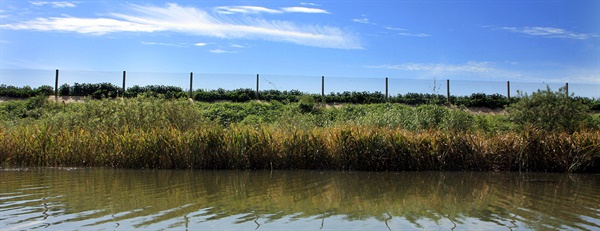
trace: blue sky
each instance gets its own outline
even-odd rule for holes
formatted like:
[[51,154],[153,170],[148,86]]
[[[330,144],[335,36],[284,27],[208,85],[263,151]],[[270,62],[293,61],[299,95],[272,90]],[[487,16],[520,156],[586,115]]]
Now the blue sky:
[[[600,85],[600,1],[557,0],[499,1],[414,1],[369,1],[365,0],[349,1],[172,1],[41,1],[1,0],[0,5],[0,69],[37,70],[78,70],[94,72],[115,72],[174,73],[259,74],[291,76],[333,76],[337,77],[445,80],[564,83]],[[16,77],[3,74],[4,81]],[[471,87],[478,91],[476,82]]]

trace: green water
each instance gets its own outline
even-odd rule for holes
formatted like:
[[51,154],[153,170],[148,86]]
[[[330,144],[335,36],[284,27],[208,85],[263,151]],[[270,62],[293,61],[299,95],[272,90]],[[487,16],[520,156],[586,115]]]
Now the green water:
[[600,230],[600,175],[583,175],[523,173],[427,172],[399,172],[277,171],[210,171],[188,170],[131,170],[96,168],[0,169],[0,230],[128,230],[133,229],[156,230],[391,230],[566,230]]

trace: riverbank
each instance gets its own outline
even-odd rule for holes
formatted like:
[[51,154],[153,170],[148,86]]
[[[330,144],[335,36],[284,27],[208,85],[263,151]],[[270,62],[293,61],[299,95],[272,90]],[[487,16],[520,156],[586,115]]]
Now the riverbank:
[[93,100],[70,104],[47,103],[43,100],[2,103],[0,107],[3,119],[0,125],[0,161],[1,165],[20,166],[102,166],[124,168],[223,169],[251,170],[256,169],[316,169],[394,171],[421,171],[432,170],[455,171],[531,171],[554,172],[600,172],[600,130],[592,125],[586,125],[572,132],[547,130],[511,122],[505,114],[472,114],[464,109],[430,105],[413,107],[399,104],[345,105],[341,107],[322,107],[317,104],[303,103],[199,103],[186,100],[172,100],[156,98],[140,97],[122,100]]

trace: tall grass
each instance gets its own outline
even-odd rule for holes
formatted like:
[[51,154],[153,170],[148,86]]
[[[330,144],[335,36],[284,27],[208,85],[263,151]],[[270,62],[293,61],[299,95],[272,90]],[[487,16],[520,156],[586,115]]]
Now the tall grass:
[[462,109],[430,105],[415,107],[394,104],[350,105],[339,108],[316,107],[310,111],[301,110],[299,104],[255,103],[194,103],[187,100],[173,100],[140,97],[123,100],[91,100],[86,102],[63,105],[46,104],[36,109],[40,113],[35,117],[5,117],[0,124],[0,163],[7,165],[46,166],[102,166],[130,168],[225,169],[320,169],[398,171],[415,171],[436,170],[590,172],[600,172],[600,129],[584,129],[571,133],[543,130],[533,127],[519,130],[501,115],[474,116]]

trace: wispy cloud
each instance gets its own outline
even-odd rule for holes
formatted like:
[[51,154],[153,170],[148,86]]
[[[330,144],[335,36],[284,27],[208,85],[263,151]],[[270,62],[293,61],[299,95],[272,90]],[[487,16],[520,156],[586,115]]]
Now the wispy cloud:
[[431,35],[424,33],[413,33],[405,32],[401,32],[397,34],[401,36],[416,37],[430,37]]
[[212,49],[214,50],[210,50],[209,52],[217,54],[233,53],[238,53],[234,51],[229,51],[221,49]]
[[534,36],[538,36],[548,38],[559,38],[574,39],[583,40],[595,37],[599,37],[599,34],[585,33],[578,33],[570,31],[565,29],[552,27],[501,27],[498,29],[509,31],[511,32],[524,34]]
[[202,47],[208,45],[208,43],[204,43],[200,42],[201,43],[195,43],[194,46]]
[[248,48],[248,46],[243,45],[234,43],[230,43],[229,46],[232,48]]
[[315,6],[319,6],[319,4],[312,3],[308,2],[301,2],[300,5],[304,5]]
[[187,47],[190,45],[183,43],[168,43],[156,42],[152,42],[142,41],[141,44],[146,45],[157,45],[161,46],[178,47]]
[[[562,83],[566,82],[579,83],[598,83],[599,75],[598,71],[596,67],[586,68],[588,67],[575,67],[571,68],[559,67],[542,71],[537,70],[523,69],[524,65],[519,65],[513,62],[508,62],[509,66],[503,66],[499,63],[470,61],[462,64],[421,63],[413,63],[393,64],[365,66],[367,68],[395,70],[402,72],[409,72],[409,76],[428,78],[437,77],[478,80],[487,80],[491,79],[502,80],[514,80],[530,82]],[[529,66],[532,64],[528,64],[524,66]]]
[[389,26],[385,26],[384,29],[388,30],[397,31],[407,31],[407,29],[394,27]]
[[360,16],[362,17],[360,18],[356,18],[352,19],[352,22],[364,24],[377,25],[376,23],[369,21],[371,20],[367,17],[368,16],[364,14]]
[[502,66],[501,64],[493,62],[483,62],[472,61],[461,64],[421,63],[409,63],[389,65],[364,66],[368,68],[385,69],[398,71],[401,74],[415,78],[446,78],[460,80],[484,80],[505,81],[509,80],[513,81],[556,83],[572,82],[575,83],[597,83],[598,74],[597,70],[593,69],[589,72],[579,72],[565,71],[564,68],[559,67],[545,71],[538,71],[529,69],[525,67],[511,66]]
[[63,8],[76,7],[75,2],[59,1],[54,1],[50,2],[46,1],[31,1],[30,3],[34,5],[39,6],[49,5],[54,8]]
[[422,71],[436,73],[459,72],[485,73],[495,71],[490,62],[467,62],[466,64],[454,65],[446,64],[424,63],[410,63],[390,65],[366,66],[369,68],[385,69],[389,69],[407,71]]
[[325,14],[329,14],[331,13],[326,10],[317,8],[299,7],[285,7],[281,9],[286,12],[297,13],[305,13],[320,14],[318,13]]
[[216,11],[221,14],[257,14],[264,13],[279,14],[284,12],[278,10],[257,6],[219,6],[221,7],[216,7],[215,10]]
[[326,48],[349,49],[363,49],[356,35],[347,32],[337,27],[314,25],[298,25],[290,21],[268,20],[262,18],[244,17],[228,18],[226,13],[215,16],[204,10],[192,7],[186,7],[171,3],[163,7],[142,5],[126,5],[127,9],[133,13],[108,13],[108,17],[88,18],[65,16],[59,17],[39,18],[18,23],[0,25],[1,29],[74,32],[83,34],[100,35],[119,32],[174,32],[187,34],[231,39],[235,38],[256,39],[279,42],[286,42],[301,45]]
[[301,7],[283,7],[279,9],[273,9],[264,7],[256,6],[221,6],[213,9],[217,12],[221,14],[260,14],[264,13],[271,14],[296,13],[312,13],[331,14],[326,10],[317,8]]
[[395,27],[389,26],[384,26],[383,28],[387,30],[397,32],[396,35],[410,37],[429,37],[432,35],[425,33],[418,33],[410,32],[408,29]]
[[368,18],[364,17],[362,18],[360,18],[352,19],[353,22],[367,24],[371,24],[371,23]]

